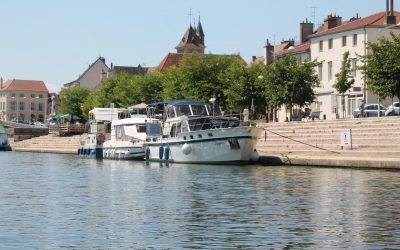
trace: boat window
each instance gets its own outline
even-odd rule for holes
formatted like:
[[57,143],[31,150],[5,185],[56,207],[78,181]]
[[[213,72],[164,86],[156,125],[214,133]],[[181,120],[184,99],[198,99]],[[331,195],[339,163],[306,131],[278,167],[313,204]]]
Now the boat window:
[[146,131],[146,125],[137,125],[137,131],[140,133],[145,133]]
[[194,139],[193,135],[190,135],[190,139]]
[[173,124],[170,131],[170,136],[172,137],[176,137],[177,125],[175,124]]
[[214,135],[212,133],[208,133],[208,136],[211,137]]
[[190,116],[192,115],[191,112],[189,105],[176,105],[175,108],[177,115],[178,116]]
[[168,107],[167,112],[167,116],[171,118],[175,117],[175,115],[173,107]]
[[160,124],[156,123],[148,123],[150,124],[146,124],[146,134],[150,136],[157,136],[161,134],[161,128]]
[[202,138],[202,135],[200,134],[197,136],[200,138]]
[[187,140],[186,136],[184,136],[184,140]]
[[206,105],[191,105],[192,111],[193,111],[193,115],[206,116],[208,116],[207,110],[205,106]]

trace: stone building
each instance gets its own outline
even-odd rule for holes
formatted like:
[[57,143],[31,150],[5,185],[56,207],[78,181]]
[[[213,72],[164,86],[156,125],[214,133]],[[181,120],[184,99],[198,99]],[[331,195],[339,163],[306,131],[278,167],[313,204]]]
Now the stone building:
[[15,79],[4,82],[0,78],[0,119],[2,120],[9,121],[17,117],[21,120],[26,121],[43,121],[48,113],[48,104],[49,92],[43,81],[27,80],[21,80]]

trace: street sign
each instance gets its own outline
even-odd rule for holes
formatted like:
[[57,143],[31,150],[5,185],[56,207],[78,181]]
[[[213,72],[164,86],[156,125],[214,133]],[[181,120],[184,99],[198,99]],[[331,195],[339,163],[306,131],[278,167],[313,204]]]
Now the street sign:
[[352,140],[351,129],[342,129],[340,132],[341,141],[341,145],[342,149],[352,149]]

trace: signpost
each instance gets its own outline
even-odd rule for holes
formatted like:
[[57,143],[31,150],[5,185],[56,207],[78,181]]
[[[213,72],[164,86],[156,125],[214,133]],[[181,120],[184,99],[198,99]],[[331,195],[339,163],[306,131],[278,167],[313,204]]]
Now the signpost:
[[340,131],[341,143],[341,148],[344,149],[352,149],[352,140],[351,129],[343,129]]

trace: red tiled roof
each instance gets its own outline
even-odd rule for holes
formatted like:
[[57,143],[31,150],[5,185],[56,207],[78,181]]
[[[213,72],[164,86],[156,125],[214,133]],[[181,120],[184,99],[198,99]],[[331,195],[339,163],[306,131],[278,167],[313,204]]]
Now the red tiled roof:
[[177,53],[168,53],[156,68],[156,71],[161,71],[168,68],[172,66],[179,66],[180,62],[181,62],[184,55],[185,54]]
[[310,42],[308,41],[306,42],[296,46],[291,50],[289,50],[293,53],[298,53],[309,52],[310,50]]
[[[337,26],[337,27],[326,30],[319,28],[315,34],[310,36],[309,38],[317,37],[328,34],[340,32],[350,30],[357,29],[365,27],[381,27],[385,25],[385,18],[386,12],[380,12],[369,16],[352,21],[346,22],[345,22],[341,25]],[[396,15],[396,20],[399,21],[400,19],[400,13],[398,12],[394,12],[395,17]]]
[[288,42],[282,42],[281,44],[277,45],[274,46],[274,53],[280,53],[280,52],[289,48],[291,44],[289,43],[291,42],[286,41]]
[[38,92],[49,92],[46,86],[43,81],[27,80],[22,80],[14,79],[6,82],[5,82],[3,90],[8,91],[19,91]]

